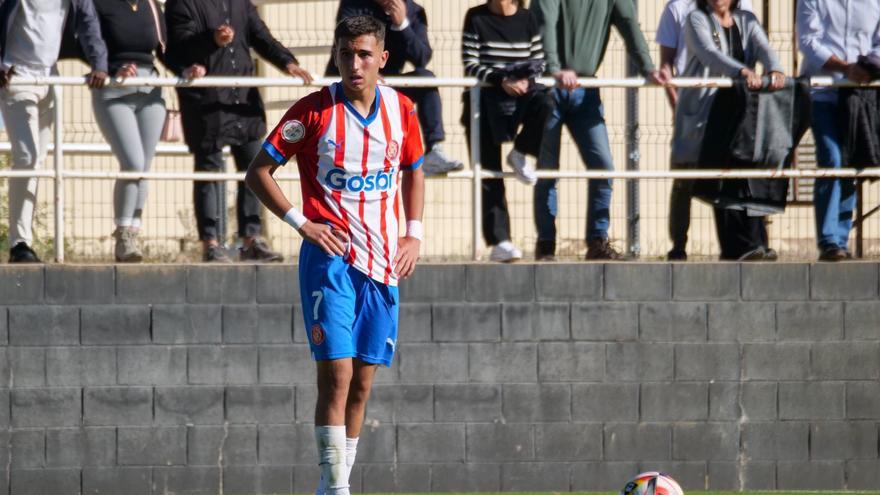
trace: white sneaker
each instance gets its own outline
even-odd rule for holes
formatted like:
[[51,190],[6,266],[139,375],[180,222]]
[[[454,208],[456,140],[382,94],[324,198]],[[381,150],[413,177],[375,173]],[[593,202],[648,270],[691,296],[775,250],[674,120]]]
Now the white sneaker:
[[524,184],[531,186],[535,185],[537,181],[537,178],[534,166],[532,165],[524,154],[514,149],[507,155],[506,159],[507,163],[514,171],[518,180]]
[[504,241],[492,247],[489,257],[490,261],[505,263],[516,261],[522,258],[522,252],[514,245],[509,241]]
[[439,144],[435,144],[425,156],[424,161],[424,171],[426,175],[431,175],[442,174],[462,169],[464,166],[463,162],[446,156]]

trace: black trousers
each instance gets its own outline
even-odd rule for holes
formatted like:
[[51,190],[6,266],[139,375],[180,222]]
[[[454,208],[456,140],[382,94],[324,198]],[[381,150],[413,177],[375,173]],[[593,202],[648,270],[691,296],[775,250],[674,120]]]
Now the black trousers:
[[[416,105],[416,109],[423,136],[426,152],[430,150],[431,146],[446,139],[443,125],[441,97],[438,88],[398,88],[399,91],[411,99]],[[418,68],[411,72],[399,75],[403,77],[434,77],[434,73],[424,68]]]
[[764,216],[749,216],[746,211],[715,207],[714,212],[717,233],[721,250],[720,259],[725,260],[736,260],[745,254],[760,247],[767,248],[768,240],[765,220]]
[[[506,199],[506,191],[503,179],[482,179],[482,229],[485,242],[491,246],[511,239],[509,211]],[[539,152],[545,124],[550,111],[546,92],[538,91],[528,96],[525,108],[514,116],[522,126],[514,139],[514,148],[521,153],[537,157]],[[483,104],[483,110],[480,125],[480,154],[482,168],[493,171],[502,171],[501,143],[496,143],[488,122],[490,110]],[[466,132],[470,140],[470,120],[465,118]]]
[[[221,220],[225,213],[222,208],[223,203],[221,196],[222,187],[220,182],[212,181],[193,181],[193,195],[197,225],[200,240],[219,240]],[[257,197],[242,181],[237,184],[236,208],[239,237],[255,237],[260,235],[262,230],[261,219],[261,205]],[[262,140],[254,140],[241,145],[230,146],[237,171],[245,171],[261,148]],[[225,162],[222,151],[195,154],[195,171],[200,172],[221,172],[225,170]]]
[[688,233],[690,224],[691,206],[691,201],[693,193],[693,180],[674,179],[673,181],[670,196],[670,202],[668,224],[669,234],[673,244],[672,250],[678,252],[685,252],[688,238]]

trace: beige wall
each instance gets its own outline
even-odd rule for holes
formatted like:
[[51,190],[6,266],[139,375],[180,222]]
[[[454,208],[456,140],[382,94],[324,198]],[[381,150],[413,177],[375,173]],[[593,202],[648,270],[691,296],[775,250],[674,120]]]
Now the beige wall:
[[[432,179],[428,184],[426,256],[436,259],[465,259],[471,251],[471,182]],[[184,259],[192,254],[195,234],[189,183],[152,182],[145,231],[152,256],[162,259]],[[67,223],[74,259],[92,259],[110,255],[109,234],[112,230],[111,182],[91,181],[68,185]],[[290,47],[329,46],[337,2],[330,0],[314,0],[266,4],[259,9],[275,35]],[[428,13],[434,56],[430,68],[441,77],[463,76],[459,48],[462,20],[467,9],[482,2],[471,0],[421,0]],[[645,170],[667,170],[672,115],[660,90],[640,90],[641,167]],[[666,228],[669,180],[641,181],[641,246],[643,257],[660,257],[669,249]],[[772,216],[771,244],[785,256],[813,257],[814,230],[812,208],[795,206],[783,215]],[[586,182],[570,179],[560,185],[560,252],[567,256],[580,256],[584,249]],[[95,142],[102,140],[94,125],[87,91],[77,88],[67,89],[65,133],[68,141]],[[531,251],[535,240],[530,189],[511,181],[507,182],[514,240],[527,251]],[[625,167],[624,134],[625,91],[612,89],[603,91],[608,128],[617,168]],[[791,34],[793,1],[772,1],[770,11],[770,37],[789,71],[793,65]],[[459,88],[441,89],[447,133],[447,151],[465,161],[467,157],[463,128],[457,123],[461,113]],[[717,249],[710,209],[695,202],[689,250],[693,255],[714,257]],[[310,90],[270,88],[264,92],[271,126],[291,103]],[[611,236],[622,249],[625,243],[625,183],[617,180],[613,202]],[[654,33],[664,2],[660,0],[638,0],[640,19],[656,60],[657,54]],[[615,32],[599,76],[617,77],[624,76],[624,55],[622,43]],[[298,241],[284,225],[272,217],[266,226],[274,244],[289,254],[295,253]],[[70,157],[68,167],[111,170],[117,165],[111,157]],[[583,166],[569,138],[564,138],[563,170],[580,170]],[[157,158],[154,170],[190,170],[190,158]],[[299,56],[304,67],[321,74],[328,58],[323,54]],[[880,236],[880,222],[873,220],[867,223],[868,251],[876,256],[880,249],[874,240]],[[878,186],[869,186],[866,205],[876,204],[880,198]],[[66,63],[61,71],[66,74],[83,73],[82,65]],[[293,196],[298,196],[298,186],[290,182],[284,187]],[[265,75],[277,75],[276,69],[261,63]],[[51,186],[46,181],[42,197],[50,200]],[[756,0],[757,14],[762,17],[762,0]],[[45,209],[47,222],[51,226],[51,209]],[[234,214],[230,216],[230,232],[235,230]],[[234,187],[230,184],[230,207]],[[183,246],[189,253],[179,254]]]

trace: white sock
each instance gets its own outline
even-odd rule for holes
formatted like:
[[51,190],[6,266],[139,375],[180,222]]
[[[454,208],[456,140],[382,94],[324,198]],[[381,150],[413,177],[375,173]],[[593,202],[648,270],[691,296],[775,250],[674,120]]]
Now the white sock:
[[345,426],[315,426],[315,434],[321,471],[321,480],[320,485],[325,485],[325,494],[330,495],[349,495],[349,484],[348,477],[349,471],[346,458],[346,443]]
[[357,452],[357,447],[359,438],[355,437],[356,438],[346,438],[346,462],[347,468],[346,479],[350,479],[350,474],[354,465]]

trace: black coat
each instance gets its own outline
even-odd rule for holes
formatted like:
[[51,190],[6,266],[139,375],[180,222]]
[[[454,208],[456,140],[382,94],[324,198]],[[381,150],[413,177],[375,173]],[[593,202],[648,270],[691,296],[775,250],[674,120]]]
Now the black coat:
[[[412,0],[405,0],[409,25],[406,29],[399,31],[391,30],[391,19],[374,0],[341,0],[336,19],[337,23],[346,18],[361,15],[372,16],[384,22],[386,26],[385,48],[389,51],[389,58],[384,69],[379,72],[384,75],[397,75],[402,73],[405,63],[409,62],[417,69],[426,67],[430,61],[433,53],[427,35],[427,17],[423,8]],[[331,55],[326,71],[327,75],[339,75],[338,70]]]
[[[807,79],[799,78],[786,85],[785,89],[773,92],[747,90],[744,80],[738,80],[733,88],[720,89],[715,97],[706,127],[698,168],[717,169],[732,168],[736,169],[787,168],[791,166],[794,151],[810,124],[810,87]],[[776,211],[784,210],[790,181],[785,179],[710,179],[696,181],[694,188],[695,195],[717,206],[743,205]]]
[[[206,68],[208,76],[252,76],[255,72],[255,65],[250,53],[251,48],[280,69],[297,60],[293,54],[274,38],[249,0],[168,0],[165,11],[168,39],[166,59],[179,72],[194,64],[200,64]],[[263,138],[266,133],[266,121],[263,103],[258,88],[177,88],[185,139],[191,151],[212,152],[220,150],[224,145],[236,145]],[[226,47],[218,47],[213,40],[215,28],[227,22],[235,31],[234,40]]]

